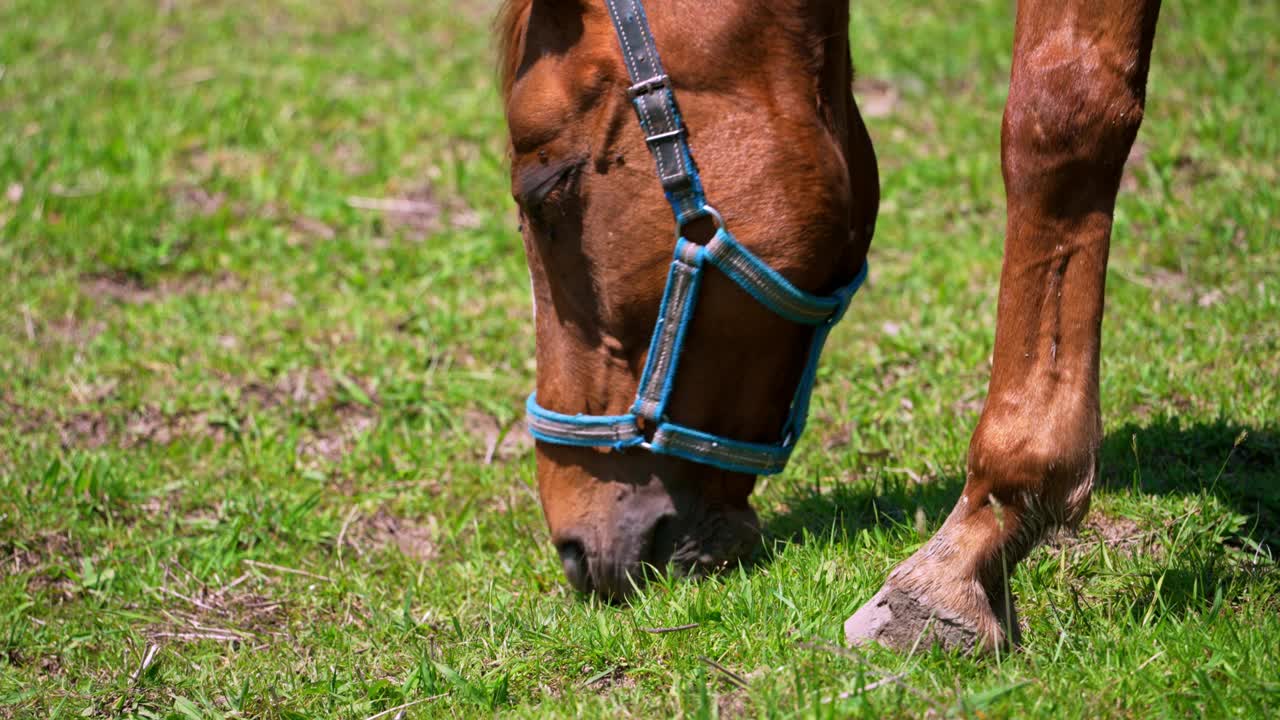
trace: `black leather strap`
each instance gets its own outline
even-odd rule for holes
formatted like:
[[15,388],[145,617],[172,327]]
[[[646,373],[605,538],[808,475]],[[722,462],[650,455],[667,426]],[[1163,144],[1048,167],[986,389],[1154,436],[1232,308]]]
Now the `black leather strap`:
[[669,79],[664,70],[640,0],[605,0],[621,47],[623,59],[632,83],[629,93],[648,146],[656,161],[659,179],[679,222],[684,222],[702,213],[705,201],[700,181],[687,141],[687,132],[682,122]]

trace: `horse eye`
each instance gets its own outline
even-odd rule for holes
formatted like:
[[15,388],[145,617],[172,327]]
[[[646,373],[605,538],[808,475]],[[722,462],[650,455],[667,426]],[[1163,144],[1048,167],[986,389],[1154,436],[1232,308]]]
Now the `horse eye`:
[[559,163],[539,164],[518,174],[514,195],[517,202],[524,210],[531,220],[537,222],[542,220],[544,215],[544,206],[558,202],[561,194],[566,194],[576,188],[578,177],[584,161],[580,160],[567,160]]

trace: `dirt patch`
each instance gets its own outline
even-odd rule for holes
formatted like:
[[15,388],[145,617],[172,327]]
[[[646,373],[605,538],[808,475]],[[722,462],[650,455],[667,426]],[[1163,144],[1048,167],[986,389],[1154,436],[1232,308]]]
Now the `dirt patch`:
[[125,425],[125,436],[121,444],[126,448],[146,444],[166,445],[179,438],[206,437],[220,443],[227,439],[228,430],[225,424],[212,421],[208,413],[202,412],[188,412],[169,415],[154,407],[147,407],[130,415]]
[[74,415],[60,424],[58,429],[63,449],[78,448],[96,449],[106,445],[112,436],[112,431],[108,418],[102,414],[90,412],[82,412]]
[[736,690],[725,694],[720,695],[717,699],[718,717],[724,719],[748,717],[750,708],[749,697],[744,690]]
[[[294,408],[315,414],[320,425],[299,443],[298,455],[304,459],[334,461],[347,454],[358,439],[376,425],[379,415],[376,390],[372,383],[313,369],[290,372],[272,381],[249,381],[237,387],[236,380],[229,380],[230,391],[239,397],[239,405],[226,415],[206,410],[191,410],[168,413],[153,405],[131,410],[96,409],[80,411],[62,419],[0,399],[0,407],[19,420],[19,427],[25,432],[40,432],[52,426],[57,431],[63,448],[95,449],[110,446],[127,449],[147,445],[166,445],[181,439],[210,439],[216,443],[226,442],[234,433],[237,419],[243,419],[249,406],[263,409]],[[101,399],[98,393],[115,390],[113,385],[86,387],[81,402],[95,402]]]
[[51,561],[59,559],[73,559],[79,556],[78,545],[67,535],[62,533],[44,532],[28,541],[18,541],[12,540],[0,541],[0,568],[6,575],[37,570]]
[[900,101],[900,94],[896,87],[886,80],[873,78],[860,78],[853,83],[852,89],[856,99],[859,111],[864,117],[875,118],[889,116],[894,112]]
[[81,287],[82,292],[95,299],[104,299],[130,303],[139,303],[148,302],[154,298],[154,290],[147,287],[140,276],[119,272],[110,272],[89,275],[82,278]]
[[337,237],[338,232],[333,226],[319,219],[298,213],[287,207],[274,202],[267,202],[255,207],[244,205],[238,206],[237,214],[243,216],[251,215],[257,218],[271,222],[281,227],[286,234],[286,243],[293,247],[309,246],[315,240],[330,240]]
[[362,145],[355,141],[346,141],[338,144],[330,151],[320,144],[313,145],[313,152],[327,161],[332,167],[345,175],[352,176],[358,176],[367,175],[375,169],[374,165],[369,159]]
[[302,369],[288,372],[271,381],[251,381],[243,385],[240,389],[241,398],[250,400],[265,410],[288,405],[293,405],[306,408],[313,408],[329,400],[333,395],[337,382],[328,372],[318,369]]
[[605,694],[620,690],[632,690],[638,685],[635,679],[626,674],[626,668],[616,668],[603,675],[593,674],[591,666],[583,666],[582,673],[589,674],[587,686],[598,693]]
[[116,271],[83,275],[80,285],[81,292],[94,300],[104,300],[127,304],[144,304],[159,301],[173,296],[206,294],[213,292],[226,292],[242,289],[244,282],[231,273],[225,272],[214,275],[195,274],[166,279],[157,283],[150,281],[135,273]]
[[217,214],[225,205],[227,200],[226,194],[220,191],[211,193],[203,188],[195,185],[184,184],[173,187],[170,192],[171,197],[176,206],[186,214],[207,217]]
[[431,184],[427,182],[396,196],[381,198],[353,197],[347,198],[347,204],[356,209],[381,214],[379,223],[385,230],[419,240],[424,239],[447,228],[464,229],[479,227],[480,216],[460,198],[452,196],[443,199]]
[[337,236],[337,232],[333,227],[318,219],[297,214],[290,222],[290,228],[295,235],[292,239],[295,244],[311,239],[330,240]]
[[434,541],[437,531],[435,518],[428,516],[422,523],[393,514],[384,507],[372,515],[355,522],[342,537],[343,543],[360,554],[370,551],[394,547],[407,557],[420,562],[427,562],[438,556],[438,549]]
[[43,323],[41,335],[46,342],[54,342],[71,346],[82,349],[86,347],[106,330],[106,324],[100,320],[88,321],[82,321],[72,315],[68,314],[60,318]]
[[0,541],[0,577],[28,572],[33,573],[27,581],[27,592],[32,595],[45,594],[48,602],[58,604],[75,599],[79,586],[68,576],[66,568],[76,566],[81,555],[80,545],[64,533],[44,532],[26,541]]
[[358,441],[360,437],[376,426],[378,417],[377,409],[356,405],[341,405],[336,409],[337,421],[334,426],[310,434],[301,440],[297,447],[298,458],[305,460],[335,462],[346,456]]
[[182,156],[183,164],[205,177],[215,174],[228,177],[241,178],[256,174],[263,168],[268,159],[261,154],[235,147],[210,148],[199,146],[188,150]]
[[1142,167],[1145,172],[1146,161],[1149,151],[1149,146],[1141,140],[1135,140],[1128,155],[1124,168],[1120,185],[1121,191],[1126,192],[1136,191],[1140,186],[1137,178],[1138,169]]
[[209,641],[247,644],[254,647],[265,647],[269,638],[282,635],[288,619],[284,601],[273,599],[255,590],[268,580],[247,573],[219,587],[212,587],[195,579],[188,571],[176,565],[166,569],[166,581],[156,590],[164,607],[159,611],[166,621],[146,627],[146,635],[155,644]]
[[1076,534],[1064,530],[1047,541],[1047,546],[1052,550],[1064,550],[1075,549],[1088,550],[1099,545],[1105,545],[1110,552],[1131,556],[1149,547],[1156,533],[1144,532],[1136,522],[1127,518],[1113,516],[1097,511],[1091,511]]
[[1110,516],[1099,512],[1094,512],[1089,514],[1082,527],[1087,531],[1086,535],[1091,534],[1110,548],[1121,550],[1131,548],[1136,545],[1142,536],[1141,529],[1137,523],[1127,518]]
[[487,465],[496,460],[503,462],[519,458],[534,446],[532,438],[528,432],[523,418],[504,424],[494,417],[478,409],[470,409],[463,414],[462,423],[467,434],[479,441],[484,449],[482,457]]
[[128,413],[120,423],[118,416],[106,411],[85,411],[77,413],[57,424],[62,448],[96,449],[109,445],[126,449],[149,444],[166,445],[180,438],[208,437],[218,443],[226,440],[228,432],[225,424],[213,421],[207,412],[197,411],[167,414],[152,405]]

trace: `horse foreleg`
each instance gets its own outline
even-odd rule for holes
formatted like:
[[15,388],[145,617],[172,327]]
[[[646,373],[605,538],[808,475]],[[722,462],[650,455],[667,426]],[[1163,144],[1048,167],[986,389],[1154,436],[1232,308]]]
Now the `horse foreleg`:
[[970,444],[964,492],[942,527],[925,546],[893,570],[882,589],[844,624],[849,642],[875,641],[906,648],[920,641],[987,650],[1017,640],[1017,622],[1007,580],[1015,565],[1055,527],[1076,525],[1087,511],[1102,437],[1098,377],[1105,276],[1114,207],[1122,170],[1143,115],[1147,72],[1159,0],[1064,0],[1052,3],[1018,3],[1011,84],[1002,127],[1002,167],[1007,199],[1007,225],[992,371],[987,401]]

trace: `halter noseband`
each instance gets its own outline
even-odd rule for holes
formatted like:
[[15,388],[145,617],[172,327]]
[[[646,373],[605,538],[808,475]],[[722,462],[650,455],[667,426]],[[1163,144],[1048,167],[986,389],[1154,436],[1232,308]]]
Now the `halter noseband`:
[[[556,413],[539,405],[534,392],[526,402],[528,430],[535,439],[552,444],[591,447],[641,448],[734,472],[768,475],[782,471],[805,426],[818,363],[826,338],[867,276],[866,262],[853,281],[829,296],[818,296],[799,289],[740,244],[726,228],[720,214],[707,203],[670,84],[663,68],[640,0],[606,0],[630,79],[629,93],[649,148],[656,161],[659,179],[675,214],[678,237],[646,363],[634,403],[628,414],[613,416]],[[666,414],[680,357],[698,297],[702,271],[708,264],[718,269],[765,307],[787,320],[813,327],[806,365],[791,402],[789,414],[778,443],[743,442],[672,423]],[[703,246],[682,237],[683,228],[694,219],[708,216],[716,223],[715,235]],[[641,424],[654,429],[649,440]]]

